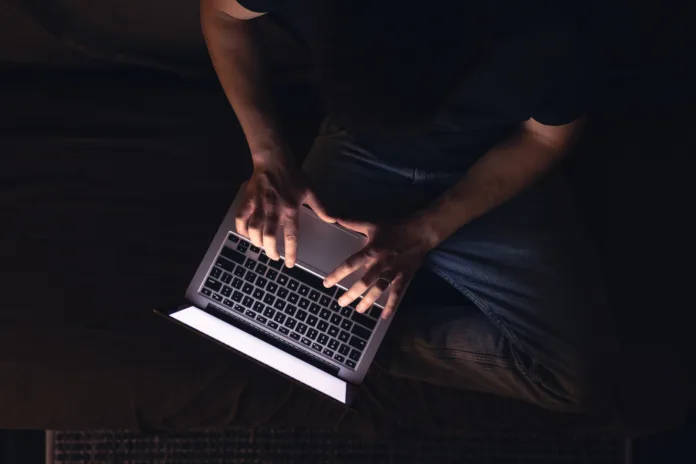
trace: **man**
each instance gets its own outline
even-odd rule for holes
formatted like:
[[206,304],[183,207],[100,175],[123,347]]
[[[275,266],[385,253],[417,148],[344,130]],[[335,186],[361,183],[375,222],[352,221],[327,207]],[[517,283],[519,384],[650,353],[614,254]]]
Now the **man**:
[[[578,138],[583,127],[585,107],[582,49],[573,15],[542,2],[479,2],[456,7],[447,2],[415,6],[399,2],[203,0],[201,12],[203,29],[215,69],[246,135],[254,166],[236,228],[278,260],[276,231],[283,226],[287,266],[295,264],[299,206],[305,202],[323,218],[366,233],[370,243],[325,278],[329,287],[350,273],[366,267],[365,276],[342,296],[338,303],[344,306],[363,294],[358,310],[365,310],[384,292],[390,293],[383,317],[390,317],[416,270],[425,266],[467,297],[471,304],[413,309],[403,314],[406,330],[394,332],[398,348],[384,364],[392,373],[443,385],[486,391],[565,411],[578,411],[597,401],[595,363],[610,343],[609,312],[596,264],[573,219],[563,185],[554,169]],[[295,164],[273,113],[262,58],[255,42],[253,19],[267,12],[295,30],[312,52],[319,86],[330,114],[301,171]]]

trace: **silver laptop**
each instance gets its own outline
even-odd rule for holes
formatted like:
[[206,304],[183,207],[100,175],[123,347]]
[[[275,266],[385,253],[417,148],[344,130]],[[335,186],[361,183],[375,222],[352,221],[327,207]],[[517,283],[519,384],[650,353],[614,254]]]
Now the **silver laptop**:
[[[337,225],[324,222],[309,208],[301,207],[297,260],[294,268],[286,268],[282,261],[271,261],[265,253],[235,231],[235,213],[242,198],[240,189],[186,292],[187,305],[156,312],[223,345],[270,367],[295,380],[348,405],[355,395],[355,387],[361,383],[393,317],[386,320],[380,317],[387,298],[386,293],[367,311],[361,314],[354,310],[359,300],[346,307],[339,307],[336,299],[362,275],[359,270],[328,290],[322,285],[323,278],[366,243],[366,237]],[[280,254],[284,257],[281,229],[277,237]]]

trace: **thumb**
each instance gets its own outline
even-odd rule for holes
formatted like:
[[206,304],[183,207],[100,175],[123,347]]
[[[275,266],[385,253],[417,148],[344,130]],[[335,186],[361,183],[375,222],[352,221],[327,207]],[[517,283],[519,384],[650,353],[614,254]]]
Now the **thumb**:
[[369,238],[374,230],[374,224],[369,222],[350,220],[344,219],[340,219],[336,221],[342,226],[348,229],[361,233]]
[[325,208],[314,192],[310,189],[307,189],[303,201],[303,203],[308,205],[323,221],[331,223],[335,223],[337,218],[334,218],[327,213]]

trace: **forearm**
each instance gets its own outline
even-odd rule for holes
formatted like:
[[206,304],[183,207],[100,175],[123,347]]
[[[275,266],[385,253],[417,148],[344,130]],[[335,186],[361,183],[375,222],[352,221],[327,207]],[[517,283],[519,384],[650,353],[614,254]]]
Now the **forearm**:
[[254,37],[254,25],[249,21],[240,20],[230,16],[216,7],[215,2],[203,0],[201,4],[201,23],[207,46],[215,69],[224,91],[240,122],[255,164],[267,162],[269,157],[278,156],[286,152],[274,112],[269,93],[269,86],[264,63]]
[[469,222],[497,207],[523,191],[555,166],[570,149],[579,136],[583,125],[583,120],[579,120],[565,127],[552,128],[553,136],[527,129],[524,125],[510,138],[495,146],[472,166],[461,181],[437,199],[435,203],[423,213],[423,221],[431,227],[430,234],[434,243],[438,243]]

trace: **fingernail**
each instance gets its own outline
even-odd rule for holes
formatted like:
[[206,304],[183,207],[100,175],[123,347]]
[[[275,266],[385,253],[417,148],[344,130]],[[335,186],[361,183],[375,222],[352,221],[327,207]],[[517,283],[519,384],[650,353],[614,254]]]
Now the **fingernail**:
[[338,301],[339,306],[343,307],[347,304],[343,298],[340,298]]
[[333,285],[329,282],[331,281],[324,280],[323,283],[323,284],[325,288],[329,288]]

